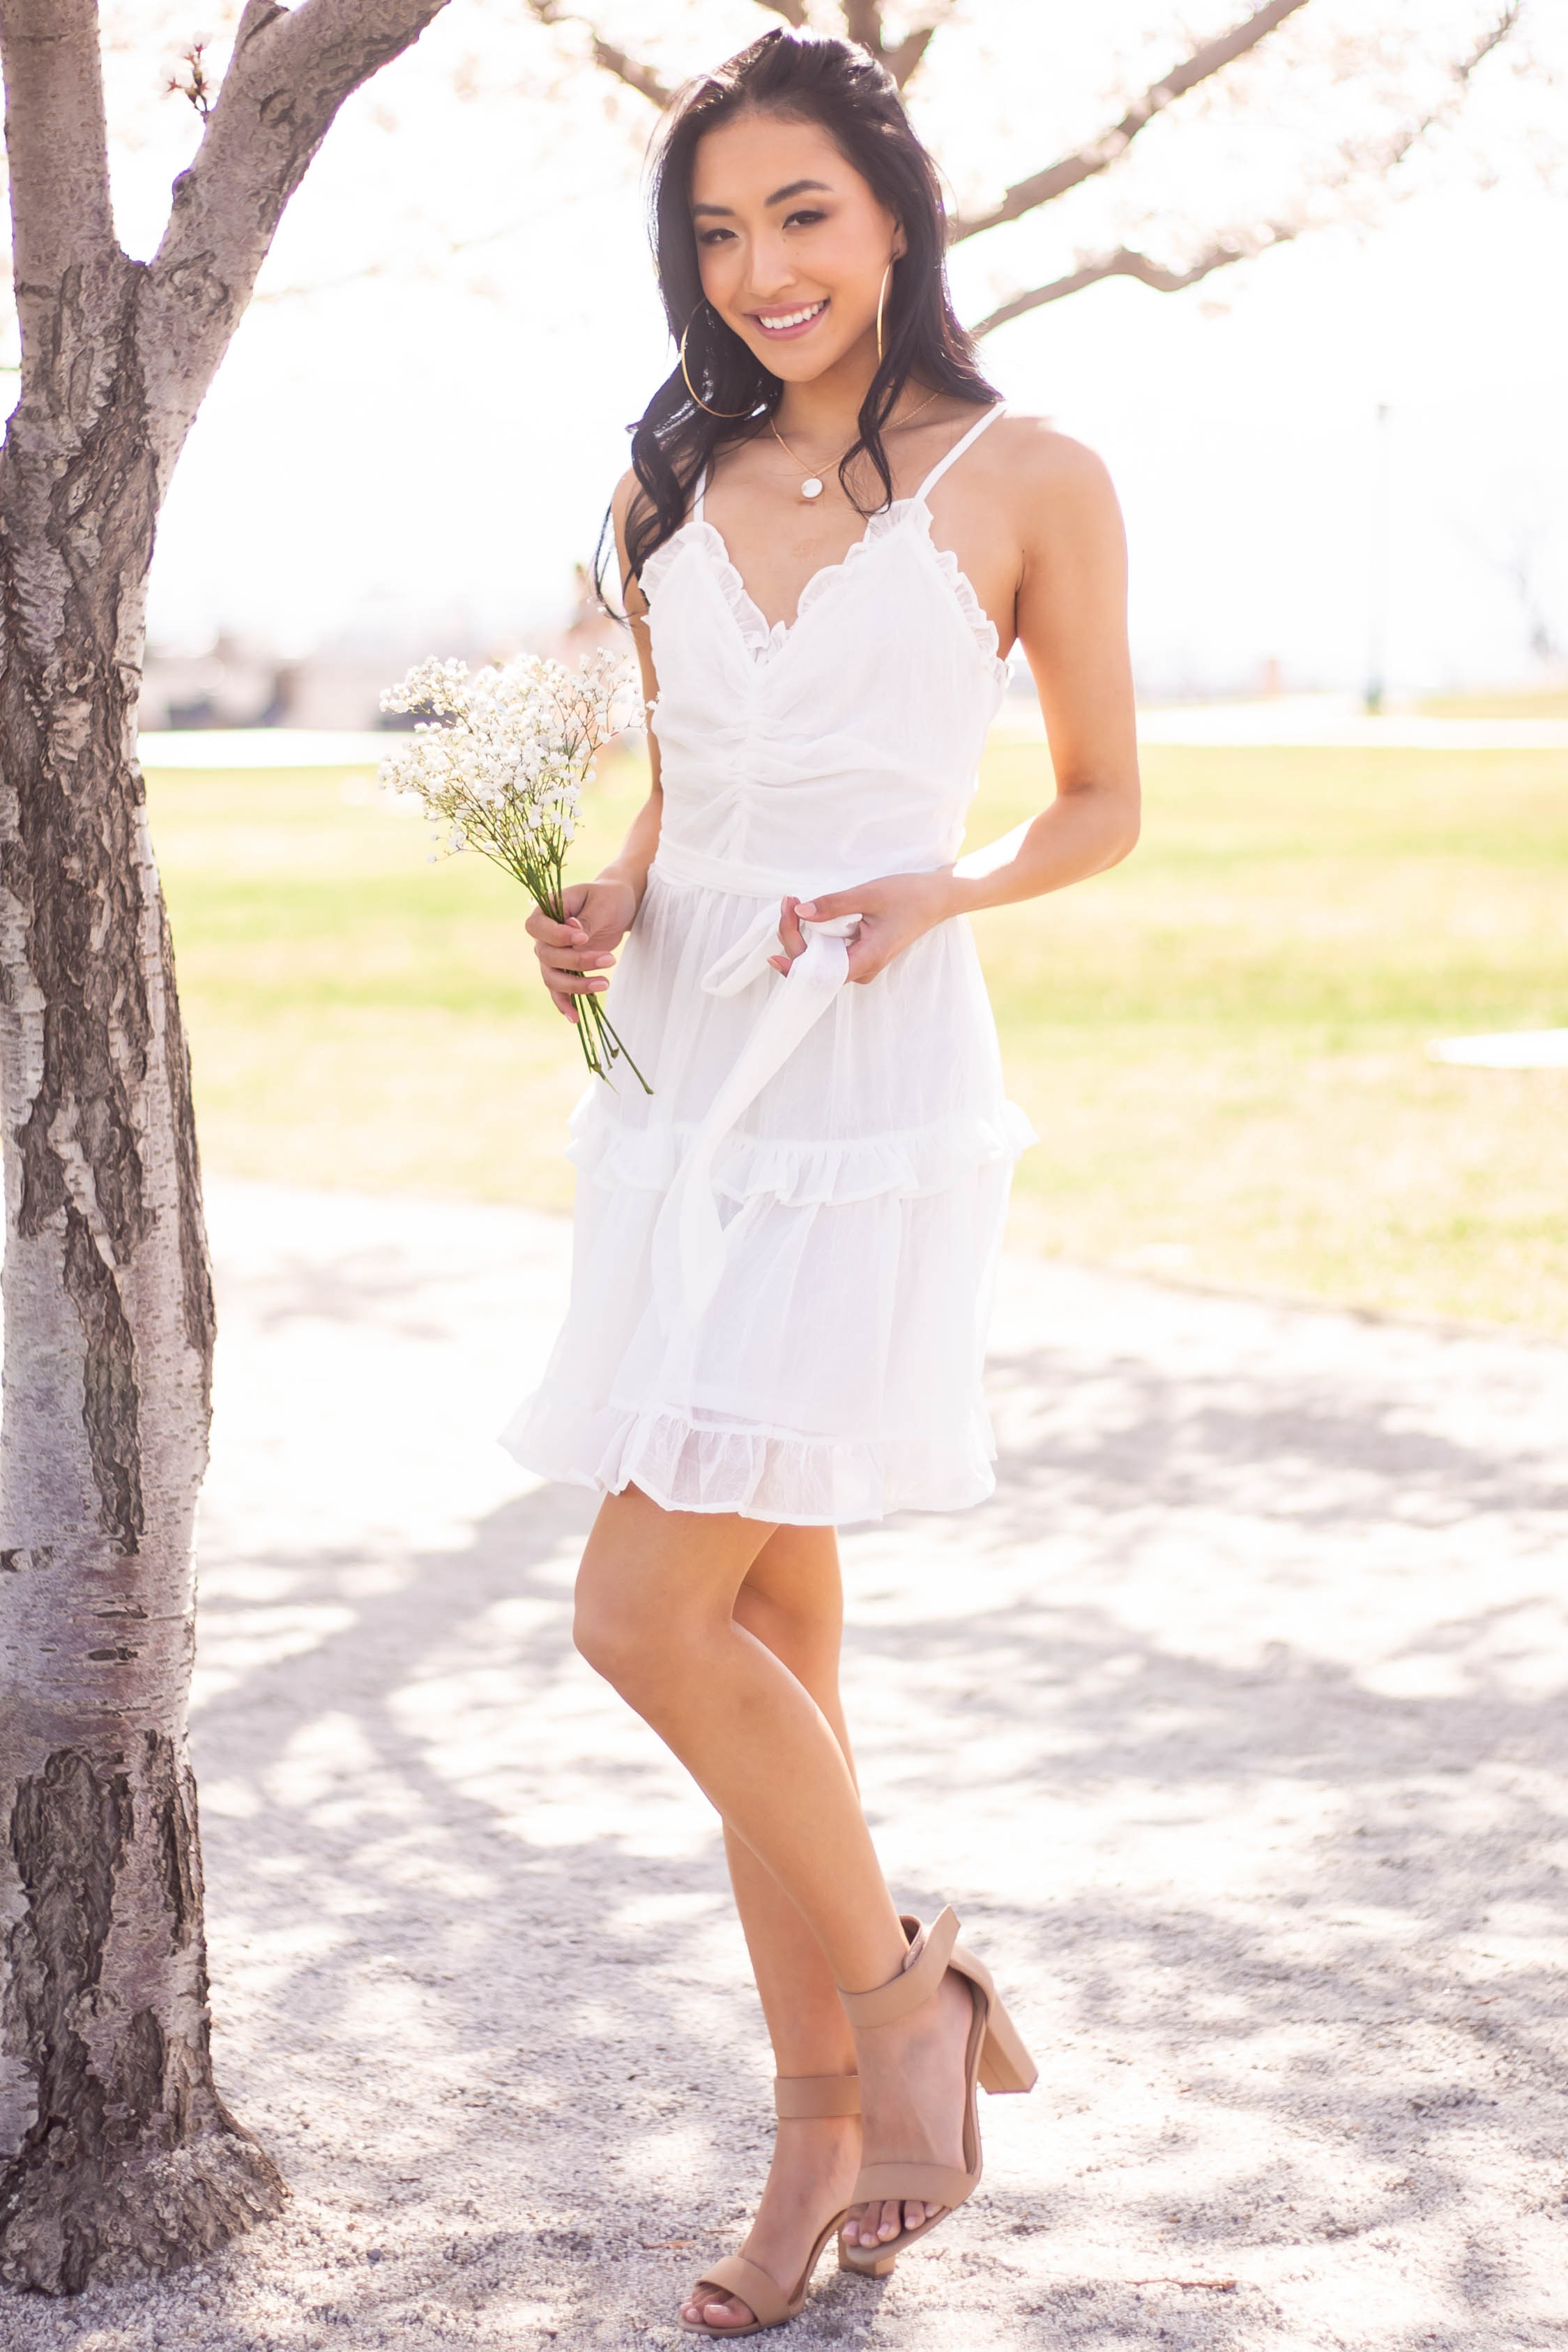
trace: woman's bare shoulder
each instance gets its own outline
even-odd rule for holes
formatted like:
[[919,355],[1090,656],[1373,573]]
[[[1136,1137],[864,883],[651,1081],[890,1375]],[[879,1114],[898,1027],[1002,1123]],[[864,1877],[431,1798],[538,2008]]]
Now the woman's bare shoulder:
[[615,485],[611,500],[611,511],[618,531],[623,535],[628,513],[633,498],[638,495],[641,487],[634,470],[629,467]]
[[987,488],[999,501],[1023,551],[1047,541],[1058,547],[1068,538],[1088,549],[1100,542],[1110,548],[1122,545],[1123,529],[1120,507],[1106,464],[1094,448],[1058,429],[1048,417],[1009,411],[985,437],[981,448],[990,444],[986,467]]
[[1100,455],[1086,444],[1060,430],[1048,416],[1010,410],[986,436],[991,465],[998,474],[1006,474],[1025,495],[1080,496],[1111,488],[1109,471]]
[[635,623],[641,620],[647,609],[647,602],[639,579],[632,574],[628,566],[627,543],[628,517],[634,499],[645,496],[633,470],[628,468],[616,484],[610,501],[616,551],[616,571],[622,583],[622,592],[628,617]]

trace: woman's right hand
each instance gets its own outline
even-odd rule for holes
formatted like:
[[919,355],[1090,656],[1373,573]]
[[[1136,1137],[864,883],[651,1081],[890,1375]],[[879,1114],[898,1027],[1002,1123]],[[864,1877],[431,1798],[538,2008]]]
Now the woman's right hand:
[[566,921],[558,923],[537,906],[527,920],[527,929],[534,942],[546,988],[559,1011],[575,1024],[580,1018],[574,997],[584,992],[599,993],[608,987],[608,971],[616,961],[612,951],[630,928],[638,908],[638,896],[631,882],[608,877],[568,886],[561,896]]

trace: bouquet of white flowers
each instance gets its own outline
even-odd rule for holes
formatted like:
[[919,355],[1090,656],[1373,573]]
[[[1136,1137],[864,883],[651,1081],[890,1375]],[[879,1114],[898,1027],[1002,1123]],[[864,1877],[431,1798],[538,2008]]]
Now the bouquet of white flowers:
[[[629,725],[637,709],[635,675],[627,660],[601,651],[586,658],[574,676],[556,661],[528,656],[471,674],[464,662],[426,660],[380,697],[383,711],[416,714],[417,728],[381,765],[381,781],[389,793],[418,796],[449,854],[475,849],[513,875],[553,921],[563,921],[563,856],[577,830],[581,791],[595,776],[594,758],[601,746]],[[578,994],[578,1032],[590,1070],[607,1079],[614,1061],[623,1057],[646,1091],[652,1092],[609,1022],[599,992]]]

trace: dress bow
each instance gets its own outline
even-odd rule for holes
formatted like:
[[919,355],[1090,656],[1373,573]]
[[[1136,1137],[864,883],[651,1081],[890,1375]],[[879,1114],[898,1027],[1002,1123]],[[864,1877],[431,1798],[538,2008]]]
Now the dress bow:
[[[787,976],[776,974],[767,1003],[686,1149],[656,1221],[653,1242],[655,1291],[667,1328],[691,1329],[713,1296],[724,1265],[724,1231],[713,1182],[713,1168],[718,1150],[751,1103],[827,1009],[848,978],[848,944],[862,919],[858,913],[800,922],[806,950],[792,961]],[[732,995],[769,972],[768,957],[780,950],[778,910],[769,905],[704,972],[700,984],[707,994]]]

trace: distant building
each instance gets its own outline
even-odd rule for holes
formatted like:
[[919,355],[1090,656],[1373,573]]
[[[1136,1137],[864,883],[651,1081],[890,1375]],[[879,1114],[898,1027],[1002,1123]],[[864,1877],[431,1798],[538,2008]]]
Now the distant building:
[[298,658],[286,658],[223,632],[207,652],[193,656],[149,647],[140,709],[142,730],[288,728],[358,730],[404,727],[413,721],[381,713],[380,694],[427,655],[465,659],[476,667],[528,650],[548,654],[570,667],[600,647],[630,652],[629,633],[600,606],[589,569],[575,566],[571,609],[564,625],[505,634],[479,645],[471,640],[471,624],[455,632],[433,622],[429,639],[415,642],[405,623],[378,642],[356,632]]

